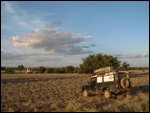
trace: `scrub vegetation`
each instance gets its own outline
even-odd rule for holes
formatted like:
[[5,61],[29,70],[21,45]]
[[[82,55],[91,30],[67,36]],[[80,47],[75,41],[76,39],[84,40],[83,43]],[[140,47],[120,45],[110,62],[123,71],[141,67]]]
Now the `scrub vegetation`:
[[7,111],[11,112],[24,111],[58,111],[63,112],[61,111],[73,112],[82,111],[91,112],[114,111],[120,111],[118,112],[127,111],[140,112],[145,111],[149,111],[149,71],[135,71],[130,70],[130,75],[132,86],[131,93],[125,96],[123,95],[118,95],[117,98],[110,99],[108,100],[103,97],[103,95],[96,95],[87,97],[83,97],[82,94],[81,90],[81,86],[87,84],[88,76],[88,74],[2,74],[1,77],[1,111]]

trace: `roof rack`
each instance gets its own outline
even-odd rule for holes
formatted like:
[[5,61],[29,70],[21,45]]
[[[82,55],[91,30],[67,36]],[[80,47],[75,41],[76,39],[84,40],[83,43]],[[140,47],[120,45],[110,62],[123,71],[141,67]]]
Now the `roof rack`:
[[103,67],[105,68],[101,68],[94,70],[94,74],[101,74],[113,71],[113,68],[111,67]]

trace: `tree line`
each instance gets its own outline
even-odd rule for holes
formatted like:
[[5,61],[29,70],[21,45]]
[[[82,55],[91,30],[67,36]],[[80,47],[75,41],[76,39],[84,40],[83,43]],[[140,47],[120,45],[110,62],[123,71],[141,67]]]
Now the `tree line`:
[[[35,73],[77,73],[77,71],[75,71],[79,68],[73,66],[59,67],[51,67],[47,68],[49,67],[39,66],[41,67],[33,67],[32,69],[34,74]],[[6,67],[2,66],[1,69],[1,71],[4,71],[4,73],[8,73],[13,74],[17,72],[15,71],[19,71],[16,73],[20,73],[18,72],[22,73],[24,71],[25,72],[27,68],[28,67],[24,67],[23,65],[18,65],[18,67]]]
[[[97,69],[109,66],[113,67],[115,69],[125,69],[123,70],[130,69],[136,69],[135,67],[130,67],[130,65],[126,62],[122,62],[117,59],[118,58],[111,55],[103,54],[100,53],[96,54],[90,55],[85,58],[82,59],[82,64],[79,65],[79,67],[70,66],[62,67],[48,67],[50,68],[41,66],[39,67],[34,67],[33,70],[34,73],[93,73],[95,69]],[[20,71],[20,72],[24,70],[25,71],[26,69],[27,68],[22,65],[18,65],[18,67],[5,67],[1,66],[1,71],[4,71],[6,73],[15,73],[16,70]],[[140,66],[138,69],[141,69]]]

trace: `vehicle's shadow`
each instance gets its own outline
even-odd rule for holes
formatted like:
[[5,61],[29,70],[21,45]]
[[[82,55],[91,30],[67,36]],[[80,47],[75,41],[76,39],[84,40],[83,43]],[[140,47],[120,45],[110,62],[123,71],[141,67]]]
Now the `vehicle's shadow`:
[[140,91],[143,93],[148,93],[149,91],[149,85],[142,85],[144,86],[140,86],[132,87],[131,89],[131,93],[130,91],[131,95],[135,95]]

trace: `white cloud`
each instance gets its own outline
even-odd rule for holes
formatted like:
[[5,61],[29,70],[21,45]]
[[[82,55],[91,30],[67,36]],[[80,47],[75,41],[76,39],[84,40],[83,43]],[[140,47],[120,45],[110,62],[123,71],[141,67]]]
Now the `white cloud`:
[[148,58],[149,57],[149,53],[140,54],[138,53],[131,53],[127,54],[118,54],[113,56],[115,56],[119,59],[129,59],[142,58]]
[[[66,59],[66,57],[58,56],[53,56],[49,55],[46,53],[37,52],[29,53],[22,53],[14,52],[3,50],[1,50],[1,65],[4,66],[15,66],[15,67],[21,64],[24,64],[22,65],[29,67],[27,66],[32,66],[36,67],[38,66],[55,67],[59,67],[63,66],[72,65],[77,66],[79,62],[79,58],[78,60],[76,56],[68,56]],[[75,60],[70,60],[73,59]],[[75,61],[77,62],[72,62]],[[68,58],[69,57],[69,60]]]
[[27,54],[21,53],[13,52],[2,50],[1,51],[1,57],[2,61],[18,61],[16,62],[25,61],[42,62],[52,62],[61,61],[61,58],[60,57],[52,56],[47,56],[49,55],[42,53],[44,54],[41,54],[38,52],[31,53]]
[[[10,25],[15,25],[16,28],[14,29],[18,29],[18,28],[20,29],[33,30],[33,29],[42,27],[47,23],[43,20],[45,19],[40,18],[42,17],[42,13],[41,12],[40,16],[35,13],[36,14],[31,14],[31,12],[24,10],[23,9],[18,6],[20,5],[15,4],[14,6],[13,2],[6,2],[6,1],[2,3],[4,4],[2,8],[3,10],[4,8],[3,14],[8,15],[4,18],[7,18],[7,21],[5,22],[8,22],[4,24],[10,27],[8,27],[9,29],[13,26]],[[9,21],[9,24],[6,24],[8,23]]]
[[149,53],[147,52],[143,53],[134,53],[122,54],[112,55],[116,57],[123,62],[128,62],[129,63],[132,68],[132,66],[135,67],[144,66],[145,67],[149,67]]
[[54,29],[60,26],[61,23],[57,21],[55,21],[51,23],[50,28],[53,29]]
[[146,57],[142,57],[140,58],[129,58],[119,59],[123,62],[128,62],[129,63],[131,67],[141,67],[139,66],[143,67],[141,66],[145,67],[149,67],[149,58],[148,57],[144,58]]
[[47,63],[50,62],[48,63],[53,62],[60,61],[58,62],[62,61],[62,59],[57,57],[53,57],[45,56],[37,56],[39,57],[35,57],[32,59],[36,62],[44,62],[42,63],[47,62]]
[[10,52],[2,50],[1,51],[1,60],[4,61],[9,61],[18,60],[22,60],[26,58],[24,55],[15,53],[14,52]]
[[25,38],[23,35],[23,37],[20,41],[20,38],[17,36],[13,36],[12,39],[14,46],[19,47],[29,46],[34,43],[39,42],[39,40],[34,38],[29,37],[27,36],[31,34],[26,34]]
[[22,34],[24,35],[13,36],[12,38],[12,42],[14,46],[19,47],[30,47],[34,49],[42,49],[42,50],[47,52],[52,55],[57,55],[55,54],[64,55],[73,55],[87,53],[91,53],[92,51],[90,49],[91,45],[80,45],[81,43],[86,41],[91,37],[87,35],[78,35],[73,33],[67,32],[57,32],[51,28],[44,28],[42,29],[37,29],[30,33]]
[[[61,58],[54,58],[58,56],[55,55],[59,55],[62,56],[69,55],[78,55],[86,53],[90,53],[92,52],[90,47],[93,47],[89,45],[82,44],[82,42],[89,41],[87,40],[91,37],[87,35],[82,35],[76,34],[69,32],[57,32],[58,28],[59,26],[60,28],[61,23],[57,21],[51,22],[53,20],[50,20],[51,24],[47,28],[43,28],[43,27],[48,25],[46,20],[43,18],[50,14],[49,12],[40,13],[39,17],[39,12],[35,12],[35,14],[25,9],[22,9],[17,3],[9,2],[4,2],[3,9],[3,17],[2,24],[6,26],[2,26],[2,29],[9,31],[14,32],[13,34],[19,34],[23,32],[33,31],[31,32],[20,35],[16,35],[9,37],[11,40],[7,41],[7,42],[11,41],[11,43],[7,43],[3,44],[3,49],[11,51],[12,52],[5,51],[1,51],[2,55],[1,58],[3,63],[6,63],[12,65],[12,64],[16,64],[20,62],[24,62],[25,64],[30,63],[34,65],[40,63],[41,65],[42,61],[44,65],[47,61],[51,62],[55,61],[55,65],[56,64],[60,65]],[[9,44],[9,48],[5,46]],[[66,64],[66,60],[63,64],[62,62],[63,65]],[[59,62],[56,63],[56,59]],[[13,44],[13,46],[10,45]],[[17,54],[16,52],[17,49]]]

